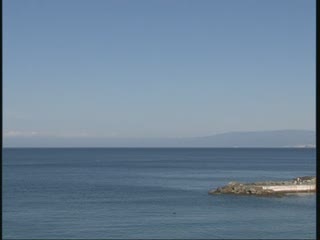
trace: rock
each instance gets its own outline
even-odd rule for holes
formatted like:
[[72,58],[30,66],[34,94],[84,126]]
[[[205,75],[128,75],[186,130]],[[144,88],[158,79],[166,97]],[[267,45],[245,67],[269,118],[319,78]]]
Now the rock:
[[240,183],[232,181],[228,183],[229,186],[233,186],[238,184]]

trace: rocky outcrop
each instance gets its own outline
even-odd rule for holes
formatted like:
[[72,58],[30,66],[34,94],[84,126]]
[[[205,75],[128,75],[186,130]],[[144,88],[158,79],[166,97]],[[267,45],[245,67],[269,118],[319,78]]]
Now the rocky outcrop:
[[221,187],[209,191],[209,194],[228,194],[251,195],[256,195],[265,196],[276,195],[280,196],[289,193],[312,192],[316,192],[316,177],[308,176],[303,177],[298,177],[291,180],[285,181],[270,181],[250,183],[246,183],[230,182],[228,185]]

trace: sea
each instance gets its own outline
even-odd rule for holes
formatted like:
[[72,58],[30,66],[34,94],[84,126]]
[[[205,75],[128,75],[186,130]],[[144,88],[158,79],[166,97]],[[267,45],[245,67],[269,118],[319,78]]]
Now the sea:
[[3,163],[3,193],[2,234],[4,239],[222,239],[316,239],[316,194],[306,194],[290,195],[283,197],[269,197],[226,195],[209,195],[207,191],[227,184],[231,181],[250,182],[269,180],[286,180],[301,176],[309,176],[316,175],[316,149],[290,148],[135,148],[6,148],[2,150]]

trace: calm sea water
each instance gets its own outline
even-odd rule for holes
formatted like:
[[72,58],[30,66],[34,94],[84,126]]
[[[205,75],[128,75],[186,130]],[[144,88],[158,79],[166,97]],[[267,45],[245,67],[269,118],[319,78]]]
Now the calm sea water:
[[309,194],[279,198],[273,197],[240,196],[224,195],[207,195],[208,190],[235,181],[249,182],[254,181],[290,179],[298,176],[315,175],[316,158],[314,149],[118,149],[3,149],[3,238],[114,238],[163,238],[195,238],[210,239],[269,238],[306,239],[315,238],[316,226],[316,194]]

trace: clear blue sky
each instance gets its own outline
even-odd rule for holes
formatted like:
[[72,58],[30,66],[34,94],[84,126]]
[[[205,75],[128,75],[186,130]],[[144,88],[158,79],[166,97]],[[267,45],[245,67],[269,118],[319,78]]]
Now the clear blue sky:
[[95,0],[91,1],[71,0],[3,0],[3,83],[4,131],[6,136],[34,135],[128,137],[179,137],[202,136],[231,131],[291,129],[315,129],[315,1],[311,0],[164,0]]

